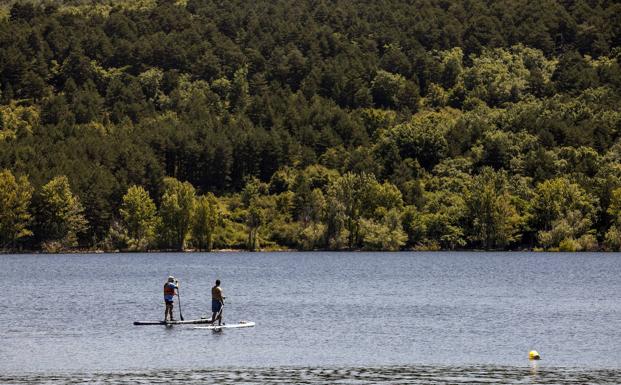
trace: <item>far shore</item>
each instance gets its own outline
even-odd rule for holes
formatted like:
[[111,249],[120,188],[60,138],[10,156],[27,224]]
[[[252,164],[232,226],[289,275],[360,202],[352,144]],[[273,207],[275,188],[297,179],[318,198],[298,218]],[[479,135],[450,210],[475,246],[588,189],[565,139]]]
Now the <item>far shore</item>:
[[351,253],[362,252],[390,253],[409,252],[474,252],[479,253],[512,252],[561,253],[614,253],[614,251],[602,250],[591,250],[569,251],[554,249],[546,250],[538,248],[527,249],[499,250],[469,249],[429,249],[419,248],[399,250],[376,250],[354,249],[341,249],[337,250],[329,249],[300,250],[285,248],[269,248],[254,250],[225,248],[221,249],[212,249],[211,251],[194,249],[175,250],[169,249],[157,249],[140,251],[132,250],[115,250],[93,249],[85,249],[76,248],[52,252],[40,250],[1,250],[0,254],[60,254],[119,254],[123,253],[130,254],[147,254],[170,253],[185,253],[189,254],[198,253],[240,253],[244,252],[253,253],[261,253],[274,252],[281,253],[302,252],[306,253],[319,252]]

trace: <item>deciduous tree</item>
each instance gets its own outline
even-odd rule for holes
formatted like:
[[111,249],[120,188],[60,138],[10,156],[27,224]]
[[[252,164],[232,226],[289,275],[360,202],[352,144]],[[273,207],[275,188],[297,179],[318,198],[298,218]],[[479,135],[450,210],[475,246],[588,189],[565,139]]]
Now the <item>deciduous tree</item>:
[[166,177],[164,180],[164,192],[161,199],[160,210],[160,214],[162,221],[160,233],[165,246],[178,250],[183,250],[190,231],[191,225],[192,214],[194,210],[195,196],[195,189],[189,182],[183,182],[171,177]]
[[508,180],[505,172],[495,172],[489,168],[485,168],[479,175],[473,178],[472,184],[466,193],[465,199],[469,224],[469,236],[471,240],[487,249],[502,248],[515,241],[517,237],[521,220],[512,202],[508,189]]
[[212,193],[203,196],[199,196],[196,200],[195,205],[195,210],[192,219],[192,243],[200,250],[204,250],[211,251],[213,247],[213,239],[216,228],[221,220],[221,215],[217,199]]
[[123,201],[120,209],[120,213],[124,224],[127,229],[130,240],[130,248],[134,250],[145,250],[149,248],[155,240],[156,232],[159,220],[156,207],[148,192],[143,187],[134,185],[129,188],[127,192],[123,197]]
[[78,236],[84,233],[88,228],[88,223],[84,215],[84,209],[78,197],[72,193],[69,181],[66,176],[62,175],[54,178],[42,187],[37,197],[36,214],[38,238],[43,242],[44,248],[48,248],[51,251],[61,250],[68,247],[77,246]]
[[20,240],[33,234],[29,228],[32,218],[29,210],[33,189],[28,180],[25,176],[15,177],[10,170],[5,169],[0,172],[0,250],[8,248],[15,248]]

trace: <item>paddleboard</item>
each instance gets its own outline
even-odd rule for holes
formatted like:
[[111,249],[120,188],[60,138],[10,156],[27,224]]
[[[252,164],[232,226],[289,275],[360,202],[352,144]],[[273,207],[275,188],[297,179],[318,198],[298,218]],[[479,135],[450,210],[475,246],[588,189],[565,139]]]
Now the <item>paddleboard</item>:
[[202,326],[195,326],[194,329],[202,329],[215,330],[229,328],[238,328],[253,327],[255,326],[255,322],[247,321],[240,321],[239,323],[233,324],[216,325]]
[[134,325],[175,325],[181,324],[179,325],[186,324],[204,324],[208,323],[209,319],[193,319],[195,320],[173,321],[136,321],[135,320]]

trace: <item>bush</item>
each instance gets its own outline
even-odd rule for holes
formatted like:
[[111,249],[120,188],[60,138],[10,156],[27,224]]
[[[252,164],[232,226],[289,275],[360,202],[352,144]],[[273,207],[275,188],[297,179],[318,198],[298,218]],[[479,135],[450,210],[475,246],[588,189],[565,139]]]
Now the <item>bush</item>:
[[579,243],[582,250],[585,251],[598,251],[599,249],[599,244],[595,235],[591,234],[585,234],[578,239],[578,243]]
[[605,236],[605,240],[604,242],[606,249],[610,251],[621,251],[621,230],[613,225],[607,232]]
[[49,241],[42,243],[41,247],[44,253],[59,253],[65,249],[62,243],[58,241]]
[[579,242],[571,238],[565,238],[560,242],[559,247],[559,251],[566,252],[574,252],[579,251],[581,250],[581,246]]

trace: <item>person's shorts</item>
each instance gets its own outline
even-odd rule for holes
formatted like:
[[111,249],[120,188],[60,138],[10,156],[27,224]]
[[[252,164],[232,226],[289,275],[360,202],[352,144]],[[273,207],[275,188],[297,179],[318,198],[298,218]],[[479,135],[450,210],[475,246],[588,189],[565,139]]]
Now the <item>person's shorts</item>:
[[222,304],[220,301],[212,299],[212,312],[216,313],[220,311],[222,306]]

